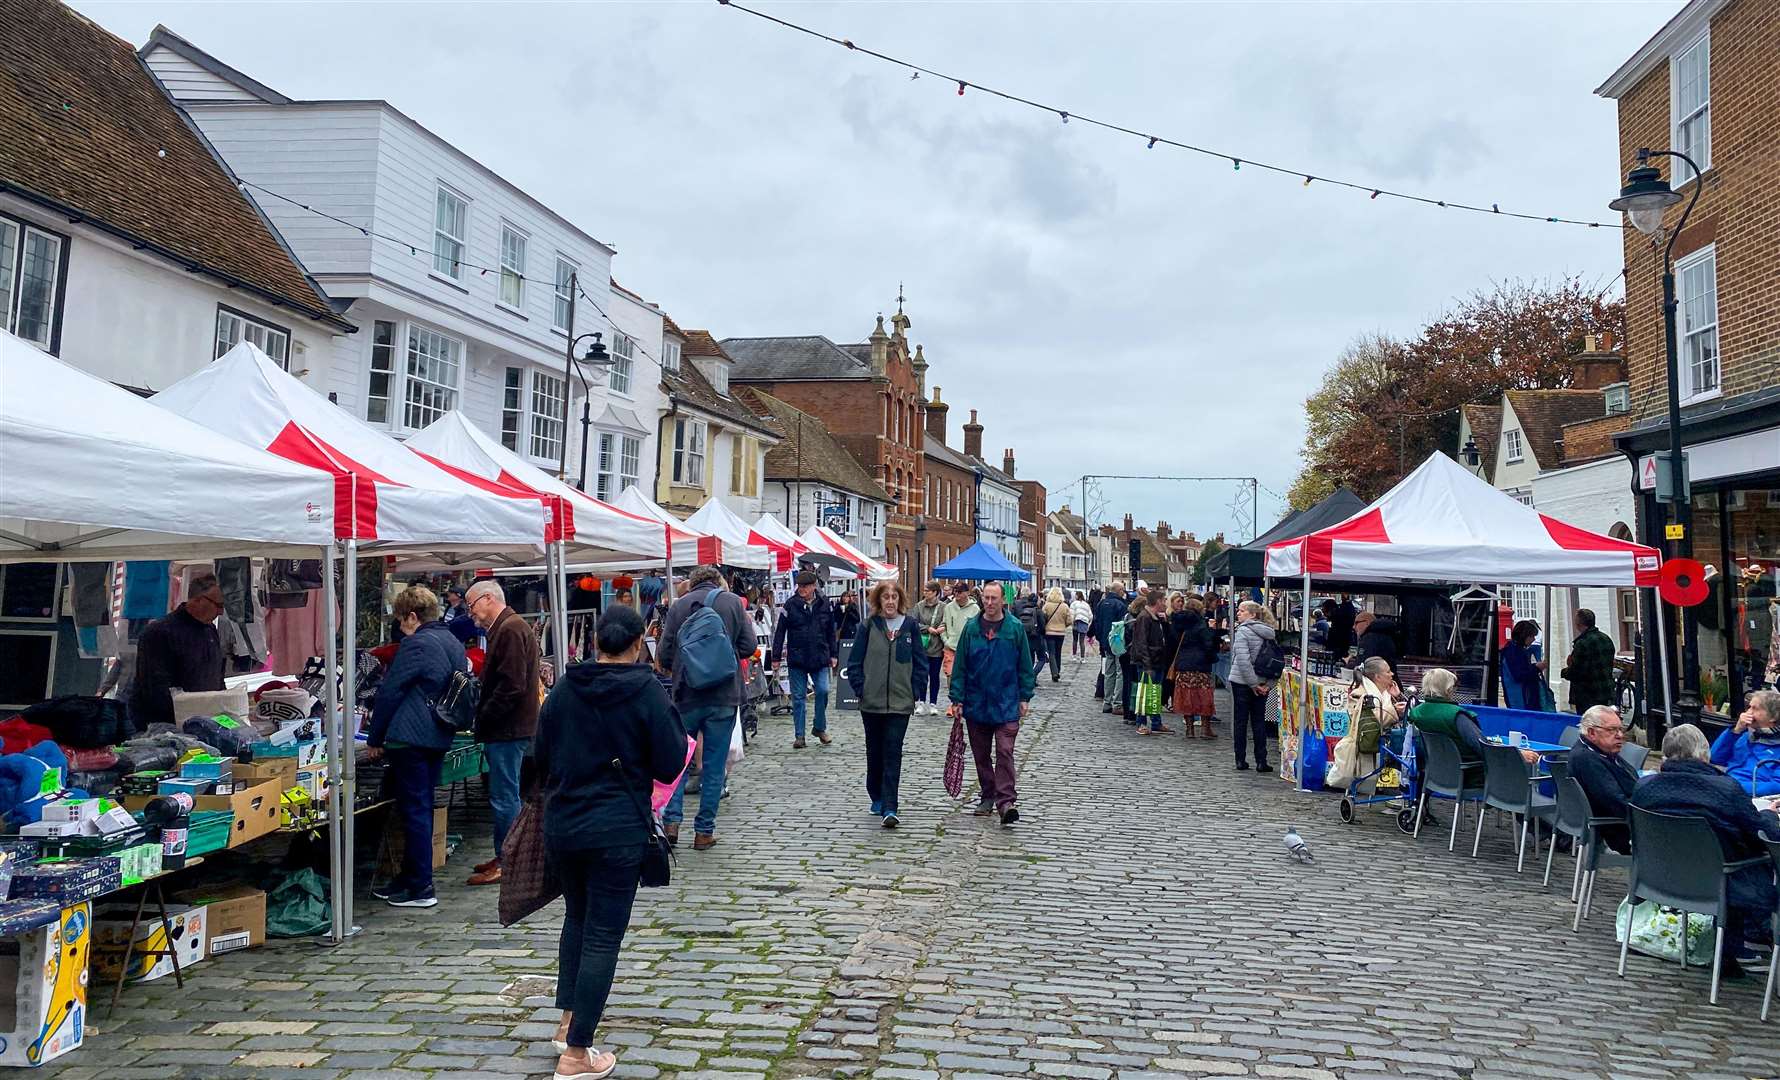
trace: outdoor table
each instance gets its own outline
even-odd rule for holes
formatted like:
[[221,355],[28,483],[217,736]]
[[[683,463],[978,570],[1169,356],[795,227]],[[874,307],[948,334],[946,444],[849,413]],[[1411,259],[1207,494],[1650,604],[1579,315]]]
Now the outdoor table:
[[[1531,750],[1541,755],[1550,755],[1567,754],[1572,748],[1559,744],[1528,739],[1520,744],[1516,748]],[[1485,741],[1491,744],[1500,746],[1509,745],[1504,737],[1496,736],[1489,736]]]
[[[168,869],[118,890],[141,889],[134,914],[107,1013],[108,1019],[115,1010],[122,991],[132,958],[138,956],[157,958],[164,956],[171,960],[177,987],[183,990],[183,975],[173,938],[163,888],[164,879],[203,864],[204,856],[187,857],[181,866]],[[155,901],[162,932],[169,945],[166,949],[138,949],[134,938],[144,916],[144,908],[152,892]]]

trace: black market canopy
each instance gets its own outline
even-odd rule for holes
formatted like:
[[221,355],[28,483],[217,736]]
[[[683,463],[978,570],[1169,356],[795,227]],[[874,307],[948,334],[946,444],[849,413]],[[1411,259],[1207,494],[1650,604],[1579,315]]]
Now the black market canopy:
[[1267,531],[1247,544],[1220,550],[1204,562],[1202,576],[1207,583],[1218,582],[1234,577],[1237,585],[1260,585],[1264,583],[1265,552],[1269,544],[1300,537],[1346,520],[1364,509],[1366,503],[1344,485],[1312,508],[1289,513]]

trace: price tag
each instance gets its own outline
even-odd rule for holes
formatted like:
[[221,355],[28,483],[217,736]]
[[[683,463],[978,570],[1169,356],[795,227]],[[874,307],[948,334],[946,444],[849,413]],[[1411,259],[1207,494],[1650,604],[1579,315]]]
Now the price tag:
[[1681,540],[1685,538],[1685,526],[1679,523],[1665,524],[1665,538],[1668,540]]
[[239,723],[235,719],[224,714],[219,714],[213,717],[213,721],[221,728],[226,729],[235,729],[239,727]]

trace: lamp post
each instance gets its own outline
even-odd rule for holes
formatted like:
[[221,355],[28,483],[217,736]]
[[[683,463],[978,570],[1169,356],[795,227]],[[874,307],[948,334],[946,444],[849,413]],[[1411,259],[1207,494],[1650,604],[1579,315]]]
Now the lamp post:
[[1473,439],[1468,439],[1460,451],[1461,458],[1468,469],[1481,478],[1481,451]]
[[[1677,304],[1672,259],[1673,247],[1700,195],[1700,170],[1692,159],[1679,151],[1638,149],[1638,165],[1628,175],[1619,197],[1609,202],[1610,209],[1626,212],[1637,231],[1653,238],[1662,232],[1664,212],[1683,199],[1649,162],[1652,157],[1669,157],[1685,162],[1693,173],[1694,191],[1664,247],[1662,285],[1669,436],[1669,488],[1674,524],[1679,527],[1679,537],[1669,542],[1670,557],[1692,558],[1693,550],[1691,501],[1687,485],[1682,445],[1679,366],[1676,322]],[[1678,696],[1673,709],[1680,718],[1695,718],[1700,710],[1697,623],[1690,608],[1679,609],[1682,632]]]
[[[602,334],[598,332],[590,332],[571,339],[565,352],[572,368],[583,384],[583,408],[580,423],[583,438],[580,453],[579,473],[576,485],[578,490],[586,492],[586,475],[591,423],[591,384],[582,366],[609,367],[611,361],[601,340]],[[592,342],[583,358],[576,360],[573,352],[575,345],[585,338],[591,338]]]

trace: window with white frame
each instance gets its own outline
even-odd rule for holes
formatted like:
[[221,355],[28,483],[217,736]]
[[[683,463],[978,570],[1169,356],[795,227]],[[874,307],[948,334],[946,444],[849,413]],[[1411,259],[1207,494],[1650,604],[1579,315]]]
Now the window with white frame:
[[409,327],[405,388],[404,426],[412,431],[422,429],[456,407],[463,356],[463,342],[418,325]]
[[396,323],[390,320],[374,320],[366,401],[366,421],[375,424],[388,424],[390,401],[395,367],[394,355],[395,351]]
[[720,395],[729,396],[729,367],[727,363],[718,362],[712,366],[709,380],[713,387]]
[[[1671,146],[1688,155],[1703,173],[1710,168],[1710,34],[1703,34],[1694,44],[1671,58],[1672,118]],[[1674,161],[1671,173],[1671,185],[1677,188],[1694,178],[1685,162]]]
[[1628,383],[1615,383],[1603,388],[1604,407],[1606,415],[1617,415],[1629,412],[1630,404]]
[[597,433],[597,450],[595,487],[596,497],[603,501],[612,501],[627,487],[635,485],[639,482],[641,440],[639,436],[604,431]]
[[525,233],[503,221],[501,235],[500,258],[500,303],[515,310],[524,308],[528,237]]
[[524,412],[524,368],[511,366],[505,368],[502,399],[501,442],[509,450],[518,451]]
[[1522,433],[1519,429],[1510,429],[1504,433],[1505,461],[1510,462],[1521,462],[1524,458],[1524,445]]
[[1531,507],[1533,504],[1533,494],[1530,487],[1510,489],[1507,493],[1523,505]]
[[681,345],[673,341],[664,339],[662,347],[661,365],[663,370],[667,372],[676,372],[680,371],[681,351]]
[[531,397],[529,451],[530,456],[551,461],[558,460],[562,453],[566,426],[567,384],[565,378],[534,370],[531,374]]
[[574,262],[559,254],[556,259],[554,293],[553,326],[557,329],[567,332],[573,303],[571,279],[575,277],[579,267]]
[[1679,260],[1676,270],[1680,323],[1679,357],[1683,397],[1695,398],[1718,392],[1720,384],[1720,367],[1716,327],[1717,321],[1715,259],[1714,246],[1710,245]]
[[0,215],[0,305],[0,327],[50,352],[61,298],[62,267],[66,245],[65,238],[14,218]]
[[630,391],[636,347],[635,339],[621,332],[613,331],[613,337],[608,386],[613,392],[629,395]]
[[254,318],[232,309],[219,305],[217,320],[214,358],[219,358],[244,339],[257,347],[288,371],[289,330]]
[[434,252],[433,270],[454,280],[462,277],[462,266],[467,240],[467,224],[468,200],[441,184],[437,189],[436,200]]
[[677,485],[702,488],[704,483],[707,426],[704,421],[685,417],[676,419],[674,427],[674,450],[672,462],[672,482]]

